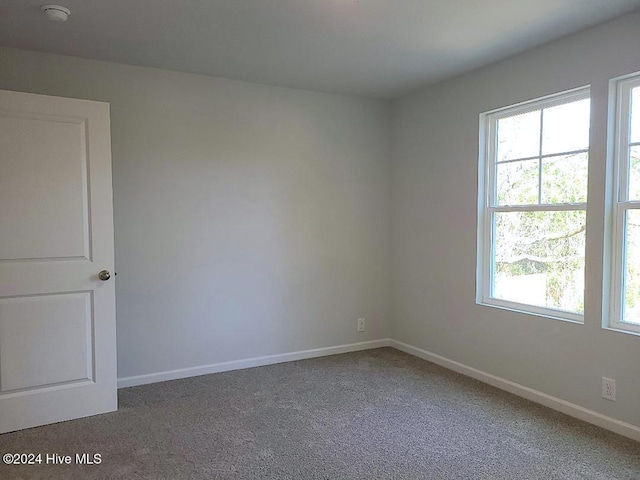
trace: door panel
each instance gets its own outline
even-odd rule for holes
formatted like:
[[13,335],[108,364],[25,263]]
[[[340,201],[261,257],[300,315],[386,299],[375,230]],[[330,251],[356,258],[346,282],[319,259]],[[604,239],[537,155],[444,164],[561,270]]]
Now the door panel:
[[[0,433],[115,410],[117,406],[115,326],[115,297],[109,108],[105,103],[4,91],[0,91]],[[97,273],[104,269],[112,271],[112,279],[101,282]]]
[[0,260],[48,258],[88,258],[88,213],[85,122],[80,119],[62,118],[40,115],[34,118],[4,113],[0,118],[0,142],[3,158],[0,168],[0,203],[3,207],[0,219]]
[[[93,364],[92,347],[93,342],[91,296],[90,292],[66,294],[34,296],[0,299],[0,392],[5,392],[34,387],[46,387],[57,383],[92,379]],[[34,350],[39,355],[32,355]]]

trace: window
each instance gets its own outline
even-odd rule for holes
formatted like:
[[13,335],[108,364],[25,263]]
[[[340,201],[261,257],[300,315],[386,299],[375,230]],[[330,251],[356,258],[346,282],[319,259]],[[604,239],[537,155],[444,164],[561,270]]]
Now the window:
[[589,87],[482,114],[480,118],[481,129],[479,199],[477,299],[478,303],[568,320],[582,322],[584,305],[584,279],[590,108]]
[[640,333],[640,73],[633,76],[612,80],[612,88],[616,104],[614,129],[615,133],[614,158],[614,181],[612,209],[613,224],[611,245],[609,249],[612,253],[611,266],[611,306],[608,318],[610,327],[632,332]]

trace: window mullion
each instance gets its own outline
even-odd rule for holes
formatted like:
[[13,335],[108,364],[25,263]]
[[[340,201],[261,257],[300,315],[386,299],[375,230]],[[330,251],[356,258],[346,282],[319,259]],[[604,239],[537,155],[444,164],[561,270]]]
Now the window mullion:
[[538,171],[538,204],[542,204],[542,149],[543,139],[544,117],[544,109],[540,109],[540,130],[539,134]]
[[[547,154],[528,157],[517,158],[506,160],[498,161],[494,162],[498,165],[520,162],[535,160],[540,158],[544,159],[554,157],[566,156],[575,155],[582,153],[588,153],[588,149],[578,149],[580,150],[563,151]],[[632,146],[636,146],[633,143]],[[640,145],[640,142],[637,143]]]
[[[580,203],[578,204],[543,204],[535,205],[537,204],[525,205],[511,205],[487,207],[489,212],[535,212],[558,211],[568,211],[587,210],[587,203]],[[640,208],[639,204],[637,208]]]

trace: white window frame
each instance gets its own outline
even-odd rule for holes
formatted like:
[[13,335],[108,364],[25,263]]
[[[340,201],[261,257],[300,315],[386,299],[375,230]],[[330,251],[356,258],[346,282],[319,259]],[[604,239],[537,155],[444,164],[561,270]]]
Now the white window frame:
[[[585,319],[583,314],[499,299],[492,296],[491,287],[493,283],[492,279],[493,240],[494,236],[492,219],[493,213],[500,212],[533,211],[564,211],[587,210],[587,202],[575,203],[523,205],[513,206],[498,206],[495,201],[496,185],[495,181],[497,144],[497,123],[499,119],[590,98],[590,85],[514,105],[482,113],[480,118],[478,189],[477,267],[476,272],[476,304],[500,308],[527,314],[531,314],[543,317],[583,324]],[[573,152],[562,152],[551,155],[541,155],[532,158],[542,158],[564,154],[583,152],[584,150]],[[543,125],[541,125],[540,138],[542,143]],[[590,155],[590,144],[586,151]]]
[[640,143],[630,143],[631,91],[634,87],[640,87],[640,72],[632,74],[610,80],[610,105],[613,109],[610,115],[609,127],[613,133],[613,149],[609,149],[609,160],[613,165],[613,186],[609,212],[611,225],[609,237],[605,239],[605,257],[609,256],[608,261],[609,267],[608,278],[605,271],[605,281],[610,284],[602,290],[610,296],[604,300],[605,309],[603,317],[603,328],[640,335],[640,326],[623,322],[624,284],[624,271],[626,248],[625,229],[626,213],[630,210],[640,210],[640,201],[628,201],[627,185],[629,180],[629,148]]

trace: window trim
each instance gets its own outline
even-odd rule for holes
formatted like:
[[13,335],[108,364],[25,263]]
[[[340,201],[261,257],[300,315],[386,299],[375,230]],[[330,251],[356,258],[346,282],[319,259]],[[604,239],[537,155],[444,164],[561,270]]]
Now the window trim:
[[[476,304],[492,307],[558,320],[584,325],[584,314],[494,298],[490,294],[494,235],[492,217],[493,212],[508,211],[571,211],[587,209],[587,202],[558,204],[542,204],[507,206],[494,206],[497,139],[496,131],[497,121],[501,118],[522,114],[562,104],[591,98],[590,85],[581,87],[481,113],[479,119],[478,203],[476,281]],[[541,153],[536,159],[546,156]],[[586,151],[590,154],[591,144]],[[543,134],[543,124],[539,135]]]
[[640,71],[610,80],[609,97],[610,113],[609,117],[610,143],[608,154],[608,163],[612,165],[611,194],[607,196],[607,212],[610,217],[608,230],[605,240],[605,276],[602,328],[630,334],[640,335],[640,325],[622,321],[624,286],[624,269],[626,249],[625,226],[626,212],[630,210],[640,210],[640,201],[631,201],[626,198],[627,186],[629,179],[629,162],[631,103],[631,90],[635,87],[640,87]]

